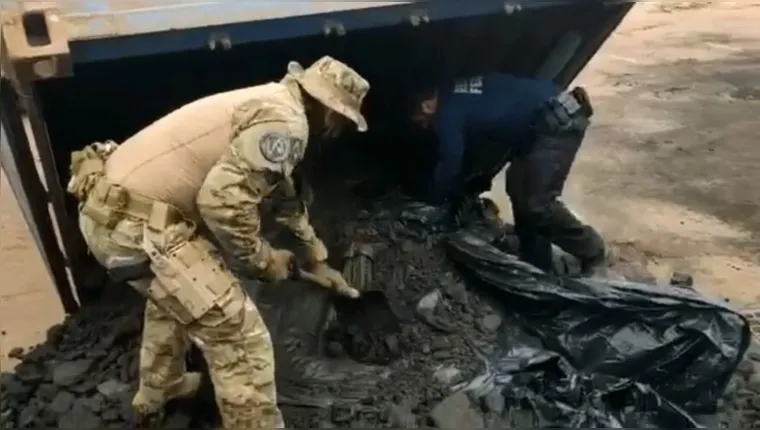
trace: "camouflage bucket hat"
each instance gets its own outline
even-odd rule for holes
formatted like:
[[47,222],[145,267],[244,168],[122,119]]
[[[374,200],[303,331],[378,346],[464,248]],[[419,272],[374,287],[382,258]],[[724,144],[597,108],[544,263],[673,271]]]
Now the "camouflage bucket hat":
[[365,132],[368,128],[367,123],[361,112],[361,107],[364,99],[370,88],[370,83],[355,71],[343,63],[328,56],[324,56],[305,70],[298,62],[289,62],[288,67],[288,75],[292,76],[304,89],[309,94],[323,104],[354,122],[357,126],[358,131]]

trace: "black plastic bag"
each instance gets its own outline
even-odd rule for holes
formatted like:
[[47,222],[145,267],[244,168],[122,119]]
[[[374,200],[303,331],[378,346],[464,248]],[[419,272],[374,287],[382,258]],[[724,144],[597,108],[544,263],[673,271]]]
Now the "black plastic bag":
[[372,218],[377,220],[385,218],[391,218],[395,220],[394,230],[396,235],[423,240],[431,236],[441,237],[441,235],[451,233],[465,227],[470,231],[477,230],[480,235],[484,236],[491,235],[494,239],[504,233],[498,229],[494,228],[494,218],[498,218],[498,209],[493,201],[475,196],[471,196],[453,206],[449,203],[436,206],[416,201],[408,201],[398,206],[395,211],[376,210]]
[[[396,237],[403,237],[421,241],[425,241],[435,237],[442,237],[441,235],[454,231],[456,227],[454,219],[447,205],[435,206],[405,199],[398,204],[388,204],[388,201],[380,201],[376,202],[371,212],[366,217],[376,222],[381,234],[388,236],[395,240]],[[400,196],[390,196],[388,200],[392,201]],[[393,209],[386,209],[389,205]],[[384,231],[388,229],[393,231]]]
[[[696,427],[696,422],[686,413],[711,413],[750,342],[749,324],[743,316],[721,303],[709,299],[690,289],[671,288],[596,279],[560,278],[550,276],[510,255],[506,254],[469,232],[461,232],[452,236],[448,243],[449,256],[479,284],[493,288],[507,318],[513,319],[524,335],[505,335],[502,355],[491,363],[492,374],[469,388],[475,389],[487,380],[503,389],[508,400],[527,401],[541,418],[541,426],[586,427]],[[529,344],[523,339],[535,338],[537,343]]]

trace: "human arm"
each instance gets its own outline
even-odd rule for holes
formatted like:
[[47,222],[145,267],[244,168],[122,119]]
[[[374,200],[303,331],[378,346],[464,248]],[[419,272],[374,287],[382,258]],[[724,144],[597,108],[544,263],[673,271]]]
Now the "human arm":
[[328,252],[323,242],[319,239],[310,223],[308,210],[307,206],[298,192],[294,181],[292,177],[287,177],[282,179],[278,184],[274,196],[275,201],[273,207],[276,221],[287,228],[299,241],[305,248],[307,252],[307,259],[310,266],[327,260]]
[[359,292],[349,286],[347,282],[339,272],[331,268],[327,263],[328,251],[321,239],[317,236],[309,221],[308,209],[296,187],[292,178],[288,177],[280,181],[278,188],[273,195],[275,201],[273,207],[276,221],[289,229],[305,248],[308,268],[306,272],[298,272],[305,279],[314,281],[324,287],[335,291],[343,295],[354,298],[359,296]]
[[267,163],[262,162],[259,145],[264,136],[275,134],[286,137],[299,138],[297,130],[285,120],[260,123],[249,127],[233,138],[228,153],[222,157],[210,171],[204,181],[196,199],[197,206],[203,220],[227,253],[257,275],[274,280],[287,278],[287,274],[281,266],[293,255],[289,251],[275,250],[260,234],[261,221],[259,207],[263,199],[271,193],[278,181],[280,174],[268,168]]
[[439,140],[439,160],[434,170],[432,183],[429,192],[429,198],[431,202],[439,204],[448,198],[455,189],[456,184],[461,175],[463,158],[465,146],[465,124],[464,119],[458,110],[448,107],[436,118],[435,130]]

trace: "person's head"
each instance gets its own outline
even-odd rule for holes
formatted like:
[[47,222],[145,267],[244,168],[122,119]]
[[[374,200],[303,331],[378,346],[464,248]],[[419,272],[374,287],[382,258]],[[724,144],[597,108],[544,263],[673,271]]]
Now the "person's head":
[[438,108],[438,91],[434,88],[429,88],[418,92],[414,97],[411,116],[412,121],[421,127],[425,128],[429,127]]
[[361,112],[362,103],[370,88],[370,83],[355,71],[343,63],[328,56],[324,56],[306,69],[296,62],[290,62],[288,66],[288,76],[292,77],[316,103],[311,105],[308,113],[310,124],[310,128],[327,138],[337,137],[349,122],[355,123],[359,132],[365,132],[368,128],[367,123]]

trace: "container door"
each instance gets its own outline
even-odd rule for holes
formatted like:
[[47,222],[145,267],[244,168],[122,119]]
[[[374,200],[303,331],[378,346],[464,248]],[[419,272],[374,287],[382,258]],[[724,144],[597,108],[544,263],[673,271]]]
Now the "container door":
[[47,193],[40,180],[24,129],[22,115],[16,102],[15,91],[8,80],[0,78],[0,167],[3,173],[0,180],[7,180],[24,217],[32,236],[60,296],[64,310],[69,314],[77,309],[78,305],[74,297],[66,271],[66,263],[53,228],[52,221],[48,210]]

